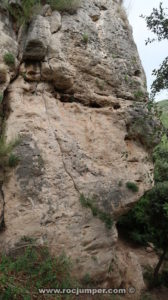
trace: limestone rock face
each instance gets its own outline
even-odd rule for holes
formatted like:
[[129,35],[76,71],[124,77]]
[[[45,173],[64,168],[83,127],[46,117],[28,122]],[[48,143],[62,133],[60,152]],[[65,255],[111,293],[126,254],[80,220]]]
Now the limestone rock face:
[[[5,206],[3,214],[6,228],[0,235],[1,249],[10,250],[24,236],[33,236],[42,244],[47,242],[54,255],[65,251],[74,261],[75,274],[81,277],[87,273],[103,286],[110,286],[114,281],[114,274],[118,274],[115,287],[119,287],[127,271],[130,285],[135,283],[135,273],[140,274],[139,266],[131,253],[128,260],[135,272],[129,272],[124,252],[119,254],[118,263],[114,263],[114,257],[118,255],[116,250],[117,234],[115,223],[118,217],[128,210],[152,185],[153,177],[153,165],[149,158],[148,148],[145,144],[145,140],[128,126],[140,110],[142,119],[148,113],[144,105],[147,98],[145,77],[133,38],[131,29],[124,11],[118,1],[108,0],[83,1],[75,14],[52,12],[48,5],[41,15],[34,17],[26,31],[17,39],[7,18],[2,14],[0,47],[2,55],[9,47],[17,55],[18,48],[22,58],[16,76],[10,83],[10,75],[5,88],[7,89],[5,99],[11,105],[6,124],[6,133],[8,140],[20,135],[21,141],[15,150],[20,160],[19,165],[10,173],[10,177],[2,183]],[[114,221],[112,228],[106,228],[105,223],[97,217],[93,216],[90,208],[82,207],[79,199],[81,194],[90,199],[96,208],[105,216],[112,217]],[[125,186],[128,181],[134,182],[140,189],[135,194]],[[155,122],[146,121],[149,133],[155,128]],[[0,71],[4,69],[2,56],[0,62]],[[143,287],[142,276],[140,281],[139,290]],[[0,76],[0,81],[5,81],[5,76]],[[25,42],[24,46],[19,44],[19,41]],[[113,272],[108,271],[113,265]]]
[[52,34],[56,33],[61,27],[61,16],[59,12],[55,11],[53,11],[53,12],[50,18],[49,17],[50,26],[50,30]]
[[45,56],[47,51],[47,48],[49,44],[51,32],[50,31],[50,27],[49,23],[46,18],[43,17],[39,15],[33,19],[28,29],[28,31],[25,43],[23,54],[23,59],[26,60],[33,60],[38,61],[42,60]]
[[[4,92],[8,85],[11,79],[14,78],[17,72],[17,68],[18,62],[17,63],[18,48],[18,44],[16,40],[16,35],[12,28],[12,26],[9,20],[8,13],[4,10],[3,3],[1,3],[0,6],[0,91],[1,95]],[[15,58],[15,68],[9,68],[9,66],[5,65],[4,60],[4,56],[7,52],[8,53],[12,54]]]

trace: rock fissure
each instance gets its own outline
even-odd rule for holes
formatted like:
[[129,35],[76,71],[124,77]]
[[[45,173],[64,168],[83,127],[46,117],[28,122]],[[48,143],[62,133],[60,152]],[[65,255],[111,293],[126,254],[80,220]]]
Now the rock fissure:
[[44,102],[46,113],[48,119],[48,123],[53,136],[54,136],[55,140],[59,146],[60,151],[62,159],[62,161],[64,168],[65,171],[68,176],[72,181],[74,187],[78,194],[79,196],[80,194],[80,192],[77,186],[73,177],[69,171],[68,170],[66,166],[66,164],[64,160],[64,156],[61,144],[59,138],[58,138],[56,133],[51,124],[49,115],[47,107],[46,100],[45,102],[44,90],[43,91],[42,97]]

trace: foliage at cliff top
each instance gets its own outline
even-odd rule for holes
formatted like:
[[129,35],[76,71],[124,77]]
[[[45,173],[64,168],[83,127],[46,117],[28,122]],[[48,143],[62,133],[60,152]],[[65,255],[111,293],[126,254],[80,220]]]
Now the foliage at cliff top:
[[161,120],[163,124],[163,125],[167,130],[168,128],[168,100],[163,100],[161,101],[160,101],[157,103],[157,107],[160,109],[161,113]]
[[49,4],[53,10],[57,10],[61,12],[63,12],[74,13],[78,7],[80,2],[80,0],[45,0],[47,1],[39,0],[23,0],[21,1],[21,5],[14,5],[10,4],[5,0],[3,0],[3,6],[7,8],[9,12],[13,17],[16,21],[19,26],[24,23],[28,23],[31,21],[32,17],[39,13],[40,13],[43,4]]
[[[153,8],[153,9],[152,13],[148,16],[141,16],[145,19],[148,29],[152,31],[151,32],[155,34],[156,38],[152,39],[147,38],[149,39],[146,41],[146,44],[151,43],[155,41],[159,41],[159,42],[163,40],[168,39],[168,16],[167,9],[163,9],[162,3],[160,3],[159,8],[160,9]],[[152,85],[152,92],[151,94],[153,98],[157,93],[161,91],[161,90],[168,89],[168,57],[166,57],[162,63],[159,69],[154,69],[153,72],[154,77],[155,75],[155,79]]]

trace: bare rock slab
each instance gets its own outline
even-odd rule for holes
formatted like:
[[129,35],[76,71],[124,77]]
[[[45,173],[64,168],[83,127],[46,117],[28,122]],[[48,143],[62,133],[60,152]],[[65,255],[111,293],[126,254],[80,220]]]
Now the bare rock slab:
[[50,25],[47,19],[39,15],[34,19],[33,19],[29,27],[24,49],[23,54],[23,60],[32,60],[41,61],[45,57],[49,43],[51,34],[50,29]]

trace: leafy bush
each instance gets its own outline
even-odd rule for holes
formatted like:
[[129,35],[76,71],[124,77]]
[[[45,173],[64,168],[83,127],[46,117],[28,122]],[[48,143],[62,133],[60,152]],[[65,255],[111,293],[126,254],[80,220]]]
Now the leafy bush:
[[31,22],[32,17],[36,15],[40,12],[42,4],[46,3],[50,4],[51,8],[55,10],[57,10],[61,12],[65,11],[69,13],[74,13],[78,7],[79,5],[79,1],[81,0],[45,0],[47,1],[39,0],[22,0],[21,2],[21,6],[17,6],[13,7],[12,4],[7,4],[7,1],[5,5],[9,12],[16,22],[18,26],[18,27],[22,24],[27,24]]
[[90,275],[91,274],[87,273],[83,276],[82,281],[84,285],[92,284],[91,283],[92,280]]
[[[156,283],[155,281],[155,286],[153,287],[163,286],[168,287],[168,271],[167,269],[163,269],[160,273],[158,277],[158,279]],[[153,271],[152,267],[148,266],[149,267],[145,267],[145,270],[143,276],[144,278],[147,282],[149,287],[152,287],[153,285]]]
[[143,101],[143,100],[145,96],[143,91],[139,90],[135,92],[134,95],[136,101]]
[[166,269],[167,270],[163,270],[161,274],[161,283],[168,288],[168,270]]
[[7,5],[7,8],[12,17],[16,20],[18,26],[19,26],[24,23],[26,23],[25,24],[30,22],[33,16],[34,16],[40,11],[41,7],[41,0],[22,0],[21,2],[21,6],[15,7],[17,6],[13,7],[12,5]]
[[74,13],[78,7],[79,5],[79,0],[48,0],[47,2],[50,4],[51,8],[62,12],[65,11],[70,13]]
[[157,160],[156,165],[155,163],[155,167],[154,176],[155,182],[159,182],[168,181],[168,161],[161,160]]
[[[118,224],[118,228],[121,229],[125,236],[133,241],[143,245],[147,245],[151,241],[158,250],[159,258],[158,262],[156,265],[152,275],[146,274],[149,278],[153,286],[154,286],[160,282],[163,283],[164,280],[159,272],[168,252],[168,242],[167,238],[168,234],[168,141],[167,136],[168,135],[164,134],[160,143],[155,149],[153,153],[153,159],[155,164],[154,175],[155,182],[155,186],[142,197],[134,207],[133,209],[129,211],[127,215],[120,217]],[[167,281],[167,272],[163,276]]]
[[90,198],[85,198],[83,194],[81,194],[80,199],[80,201],[83,207],[90,208],[92,212],[93,216],[97,217],[104,222],[107,228],[110,229],[112,228],[113,223],[113,219],[111,215],[106,213],[102,211],[94,204],[93,200],[89,199]]
[[153,154],[153,158],[155,163],[154,178],[156,183],[159,182],[168,181],[168,144],[167,137],[165,136],[163,136],[162,141],[156,148]]
[[153,242],[158,248],[162,248],[167,241],[166,235],[168,230],[167,223],[168,225],[168,182],[164,182],[162,183],[158,183],[139,200],[136,204],[133,209],[129,211],[126,215],[120,217],[118,223],[118,227],[132,240],[140,244],[147,244],[147,242]]
[[143,245],[147,245],[149,238],[148,223],[148,219],[145,214],[145,209],[148,203],[148,200],[145,196],[141,198],[137,204],[135,204],[134,208],[130,210],[127,214],[120,217],[117,224],[118,227],[123,233],[127,238],[128,239],[138,244]]
[[135,110],[130,113],[131,118],[128,120],[127,127],[128,132],[127,135],[127,139],[134,140],[139,142],[146,148],[151,151],[153,151],[154,147],[160,142],[161,138],[162,131],[162,127],[156,116],[154,112],[150,113],[142,106],[137,106]]
[[157,183],[146,195],[148,202],[145,213],[148,215],[148,219],[150,232],[150,239],[157,247],[161,249],[165,247],[166,244],[168,247],[167,233],[168,235],[168,181],[164,181],[163,183]]
[[1,64],[0,67],[0,84],[5,83],[7,79],[7,69],[5,65]]
[[3,96],[4,97],[2,93],[0,93],[0,104],[1,104],[3,100]]
[[19,159],[15,154],[11,153],[8,160],[8,166],[12,168],[16,167],[18,165],[19,161]]
[[14,167],[14,160],[16,166],[16,159],[18,163],[18,159],[13,153],[12,155],[12,150],[18,145],[20,141],[18,139],[14,140],[13,140],[9,142],[6,141],[6,138],[3,134],[0,138],[0,167],[5,168],[6,166],[10,166]]
[[86,44],[88,43],[89,37],[87,33],[84,33],[83,36],[83,43]]
[[137,185],[133,182],[127,182],[126,185],[127,188],[131,190],[131,191],[135,193],[138,192],[139,189]]
[[153,158],[155,163],[158,161],[156,160],[161,160],[168,161],[168,144],[167,137],[165,136],[163,136],[161,143],[156,147],[153,153]]
[[[1,289],[0,299],[12,300],[13,299],[24,299],[29,300],[34,299],[34,294],[39,298],[37,299],[42,299],[38,293],[38,289],[43,288],[71,288],[76,286],[76,282],[71,276],[71,263],[65,254],[56,257],[52,257],[48,251],[47,247],[43,247],[37,246],[30,241],[22,241],[20,247],[20,251],[15,253],[10,256],[0,255],[0,291]],[[66,299],[66,295],[64,295],[64,299]],[[67,297],[69,300],[70,298],[68,295]]]
[[3,59],[6,65],[11,66],[9,67],[13,67],[15,64],[15,59],[12,53],[8,52],[9,53],[4,54]]
[[168,242],[167,238],[168,234],[168,181],[167,181],[157,183],[152,189],[145,194],[145,195],[126,216],[121,217],[119,221],[119,227],[123,228],[126,235],[135,241],[142,243],[152,242],[157,249],[161,250],[161,253],[159,255],[159,260],[155,268],[153,276],[153,284],[157,283],[159,279],[159,271],[162,264],[168,252]]

